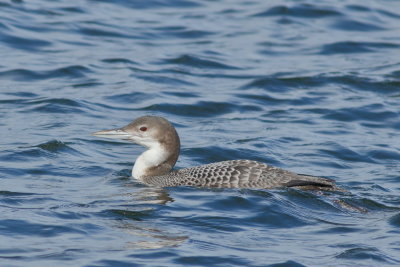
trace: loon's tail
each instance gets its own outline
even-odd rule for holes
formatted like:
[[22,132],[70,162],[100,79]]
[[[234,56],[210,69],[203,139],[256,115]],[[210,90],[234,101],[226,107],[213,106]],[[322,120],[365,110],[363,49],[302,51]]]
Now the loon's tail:
[[335,191],[346,192],[346,190],[338,187],[336,186],[335,181],[330,179],[313,176],[300,174],[299,176],[298,174],[298,179],[294,179],[284,184],[286,187],[290,187],[297,188],[305,190],[316,190],[331,191]]

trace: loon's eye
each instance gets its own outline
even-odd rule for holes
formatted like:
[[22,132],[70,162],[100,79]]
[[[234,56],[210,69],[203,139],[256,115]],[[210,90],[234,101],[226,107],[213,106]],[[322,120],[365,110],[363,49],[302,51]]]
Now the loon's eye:
[[143,127],[145,126],[142,127],[141,126],[139,130],[144,132],[147,131],[147,127]]

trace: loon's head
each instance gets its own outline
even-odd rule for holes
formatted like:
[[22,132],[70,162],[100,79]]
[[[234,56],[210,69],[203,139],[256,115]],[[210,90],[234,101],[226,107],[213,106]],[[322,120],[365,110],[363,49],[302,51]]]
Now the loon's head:
[[163,175],[169,172],[175,164],[179,156],[180,144],[179,137],[174,127],[164,118],[156,116],[144,116],[136,119],[127,125],[121,128],[99,131],[91,134],[100,137],[119,139],[130,141],[148,148],[146,152],[142,153],[136,161],[135,165],[132,171],[132,175],[136,178],[141,179],[145,176]]
[[101,137],[119,139],[126,140],[141,145],[150,149],[157,146],[173,146],[175,147],[180,145],[179,137],[174,127],[165,119],[161,117],[155,116],[144,116],[136,119],[127,125],[121,128],[106,130],[99,131],[92,134],[93,135]]

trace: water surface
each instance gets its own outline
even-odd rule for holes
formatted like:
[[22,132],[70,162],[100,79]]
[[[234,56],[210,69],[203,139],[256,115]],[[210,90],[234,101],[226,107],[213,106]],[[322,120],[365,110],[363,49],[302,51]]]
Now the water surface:
[[[400,260],[400,9],[399,1],[357,1],[347,0],[325,1],[161,0],[139,1],[105,0],[70,1],[15,1],[0,1],[0,260],[2,266],[272,266],[399,266]],[[166,116],[176,127],[181,136],[182,148],[178,168],[237,158],[253,159],[296,172],[332,178],[349,192],[324,194],[295,190],[250,190],[147,187],[129,178],[132,164],[143,148],[122,142],[92,137],[91,132],[125,125],[138,116],[151,115]]]

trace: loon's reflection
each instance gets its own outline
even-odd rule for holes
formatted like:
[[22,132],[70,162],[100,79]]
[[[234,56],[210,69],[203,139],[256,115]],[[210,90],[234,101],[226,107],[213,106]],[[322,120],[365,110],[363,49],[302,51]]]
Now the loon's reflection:
[[170,197],[167,191],[163,188],[145,187],[134,187],[130,187],[130,192],[122,194],[126,201],[120,204],[114,209],[107,210],[120,218],[112,223],[114,227],[123,232],[132,236],[132,241],[126,242],[125,247],[127,249],[151,249],[175,246],[177,246],[189,238],[186,236],[169,232],[170,230],[163,229],[164,227],[159,222],[160,217],[156,213],[162,206],[169,202],[173,202],[175,200]]

